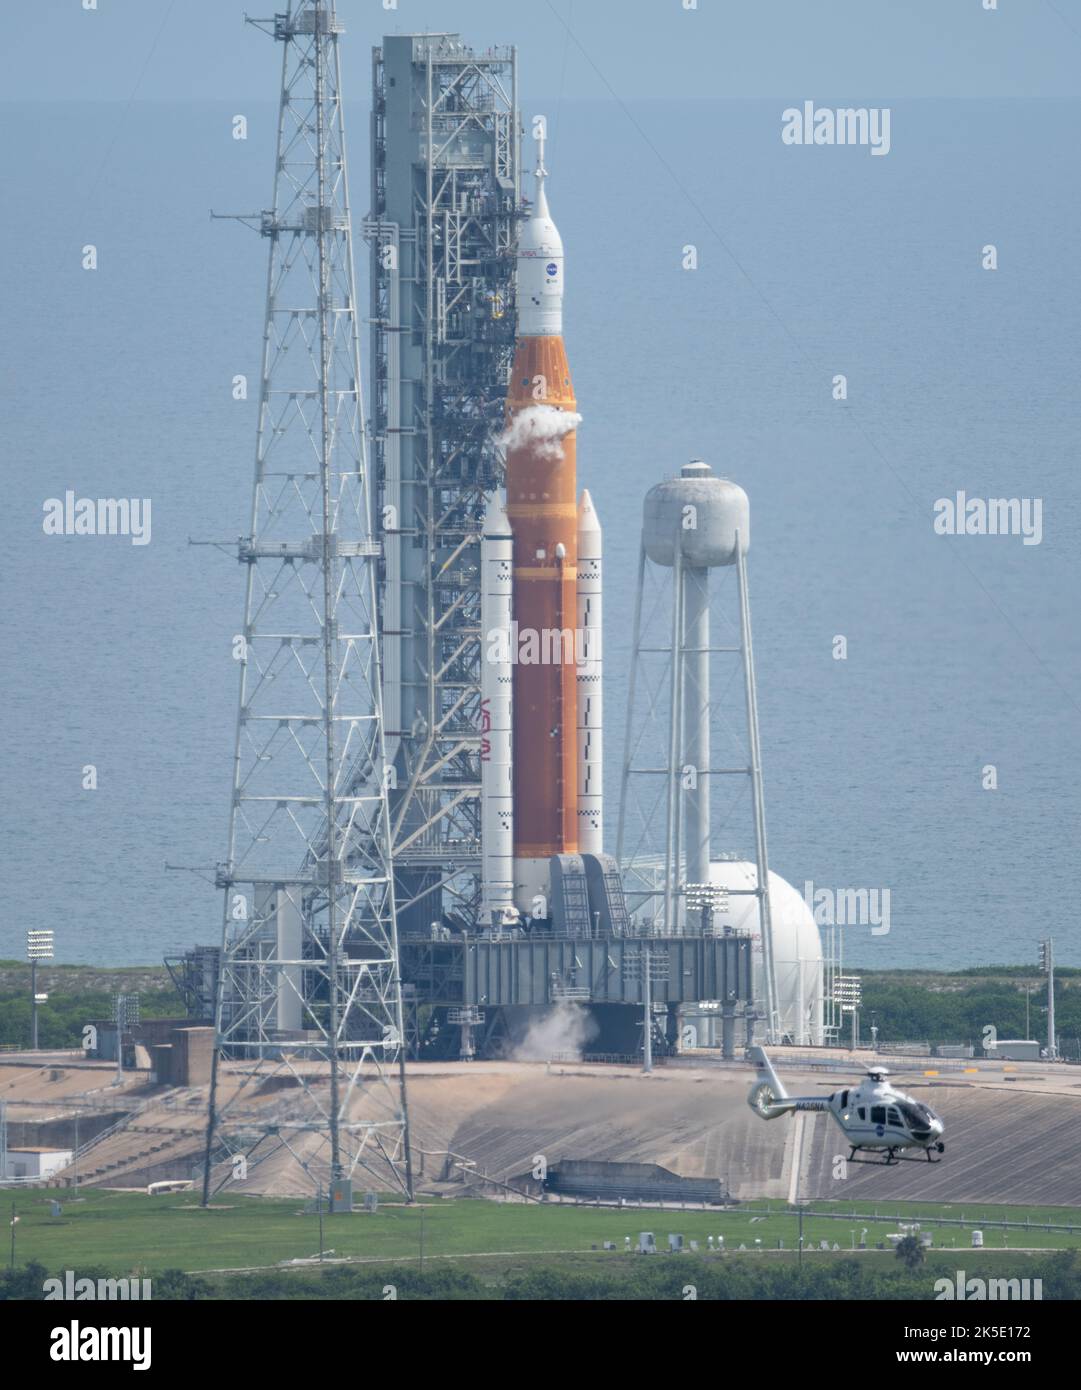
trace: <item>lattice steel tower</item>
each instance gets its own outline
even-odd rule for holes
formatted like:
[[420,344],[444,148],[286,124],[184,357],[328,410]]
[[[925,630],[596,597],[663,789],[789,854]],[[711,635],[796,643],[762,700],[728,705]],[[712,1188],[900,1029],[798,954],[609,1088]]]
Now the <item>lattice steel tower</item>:
[[512,48],[469,49],[455,33],[391,35],[372,53],[372,211],[365,228],[372,245],[372,444],[384,543],[383,584],[384,688],[395,870],[403,931],[420,934],[436,919],[467,929],[476,924],[480,894],[481,621],[480,542],[487,494],[502,482],[503,461],[493,441],[503,424],[504,398],[514,350],[514,252],[521,215],[516,51]]
[[[287,1148],[316,1183],[342,1187],[362,1169],[370,1185],[412,1187],[403,1052],[403,1025],[386,786],[376,588],[380,546],[372,537],[341,90],[340,21],[323,0],[290,0],[286,13],[251,22],[282,44],[282,78],[273,209],[241,220],[257,227],[270,246],[251,529],[237,547],[247,580],[228,858],[217,873],[226,898],[203,1194],[235,1175],[234,1155],[245,1153],[250,1167]],[[273,1075],[291,1078],[276,1109],[251,1105],[253,1093]]]

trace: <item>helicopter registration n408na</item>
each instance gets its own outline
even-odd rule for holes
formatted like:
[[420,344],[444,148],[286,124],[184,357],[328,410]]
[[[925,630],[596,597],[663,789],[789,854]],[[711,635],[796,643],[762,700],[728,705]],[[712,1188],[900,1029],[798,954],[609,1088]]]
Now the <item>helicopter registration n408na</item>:
[[850,1161],[878,1163],[882,1160],[859,1160],[854,1157],[858,1150],[885,1151],[885,1165],[899,1161],[899,1151],[912,1148],[924,1150],[928,1161],[933,1162],[933,1153],[944,1154],[944,1123],[929,1107],[891,1086],[885,1067],[870,1067],[859,1084],[835,1091],[828,1096],[794,1097],[788,1095],[762,1047],[750,1047],[747,1055],[758,1067],[758,1077],[748,1097],[749,1106],[763,1119],[770,1120],[794,1111],[825,1111],[831,1114],[844,1133],[851,1147]]

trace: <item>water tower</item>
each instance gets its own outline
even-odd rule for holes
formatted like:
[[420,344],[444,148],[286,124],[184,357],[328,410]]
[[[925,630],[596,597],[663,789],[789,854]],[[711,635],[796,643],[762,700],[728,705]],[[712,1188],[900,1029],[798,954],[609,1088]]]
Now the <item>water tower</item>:
[[[679,476],[655,485],[645,497],[632,642],[631,671],[616,855],[632,883],[642,885],[640,903],[654,930],[665,935],[694,934],[701,928],[688,915],[688,903],[708,903],[711,883],[711,797],[716,779],[745,778],[749,780],[756,874],[750,886],[728,886],[725,893],[752,896],[758,899],[763,964],[761,985],[769,1038],[777,1032],[777,1011],[757,707],[746,568],[749,539],[749,501],[743,489],[697,459],[683,467]],[[711,746],[712,720],[722,718],[731,731],[728,703],[711,706],[711,669],[720,657],[737,658],[742,678],[741,755],[717,767]],[[711,576],[715,570],[735,576],[735,599],[711,614]],[[721,620],[725,636],[713,639],[711,616]],[[652,860],[654,871],[652,895],[642,868]],[[656,848],[663,827],[663,852],[658,863]]]

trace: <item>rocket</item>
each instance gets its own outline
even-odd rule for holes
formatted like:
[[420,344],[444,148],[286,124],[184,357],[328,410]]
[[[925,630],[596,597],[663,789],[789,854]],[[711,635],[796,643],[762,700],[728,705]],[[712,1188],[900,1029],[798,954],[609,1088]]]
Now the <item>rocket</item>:
[[[539,139],[534,209],[521,227],[517,252],[517,338],[505,410],[506,503],[490,502],[482,544],[485,602],[481,621],[489,637],[491,621],[506,620],[505,577],[494,568],[510,555],[511,632],[504,650],[485,652],[482,686],[482,762],[483,917],[493,925],[514,920],[514,909],[531,918],[547,916],[552,855],[600,851],[602,822],[600,657],[601,643],[601,530],[589,493],[576,500],[576,401],[562,335],[564,264],[562,241],[549,211],[545,188],[544,143]],[[511,695],[509,722],[495,692],[507,689],[508,672]],[[510,813],[508,818],[505,762],[509,733]],[[508,845],[510,849],[511,901],[507,892]]]

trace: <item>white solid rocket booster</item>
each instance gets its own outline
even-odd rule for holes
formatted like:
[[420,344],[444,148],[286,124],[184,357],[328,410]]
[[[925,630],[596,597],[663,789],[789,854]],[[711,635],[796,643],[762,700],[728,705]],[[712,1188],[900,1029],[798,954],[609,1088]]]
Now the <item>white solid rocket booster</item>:
[[583,489],[578,507],[577,622],[581,645],[577,679],[578,791],[578,853],[600,854],[603,850],[602,679],[602,531],[588,489]]
[[513,890],[513,822],[512,727],[513,675],[511,654],[513,571],[513,538],[503,502],[497,492],[488,497],[481,544],[481,802],[481,826],[483,894],[481,920],[495,928],[518,919]]

